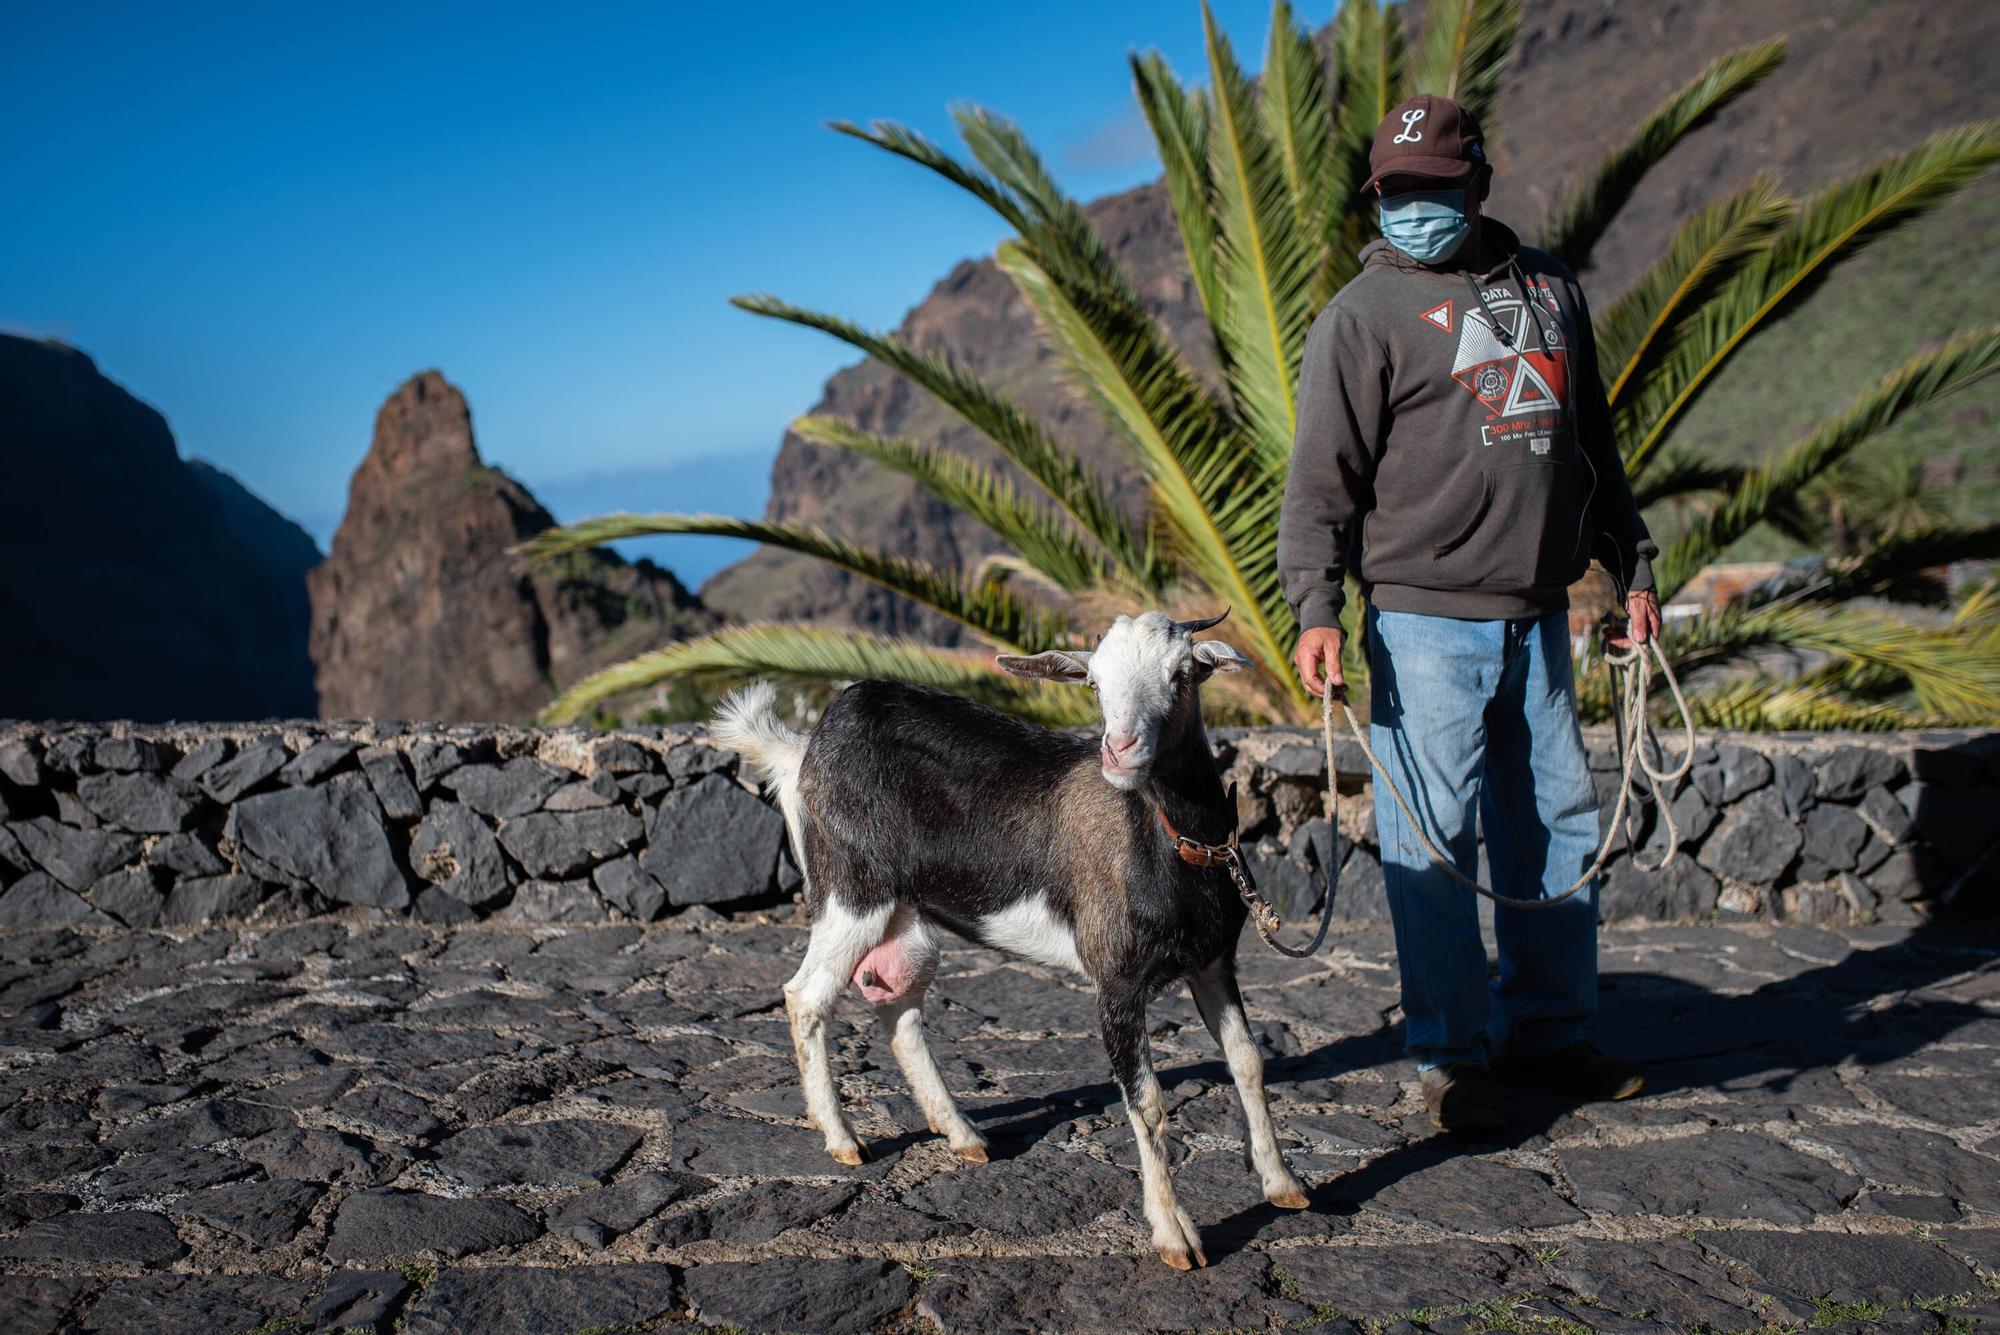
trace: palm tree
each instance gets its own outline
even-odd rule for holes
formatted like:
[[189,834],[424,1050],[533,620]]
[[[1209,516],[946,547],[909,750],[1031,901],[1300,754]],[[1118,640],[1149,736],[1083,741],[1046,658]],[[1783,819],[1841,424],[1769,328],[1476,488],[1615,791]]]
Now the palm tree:
[[[547,531],[524,547],[536,559],[635,535],[699,532],[754,539],[831,562],[959,623],[988,648],[1028,653],[1070,642],[1115,608],[1232,609],[1233,639],[1258,665],[1223,707],[1250,719],[1301,720],[1315,711],[1288,663],[1297,630],[1280,592],[1274,552],[1305,333],[1315,314],[1355,272],[1376,220],[1362,189],[1373,126],[1402,97],[1424,90],[1455,96],[1489,125],[1519,13],[1519,0],[1434,0],[1412,45],[1397,6],[1345,0],[1324,50],[1277,0],[1259,89],[1203,6],[1208,87],[1183,85],[1156,53],[1130,59],[1135,92],[1154,135],[1218,374],[1205,377],[1169,338],[1085,216],[1011,122],[975,106],[954,113],[969,161],[894,123],[833,128],[932,171],[989,206],[1014,232],[996,253],[1071,380],[1110,427],[1148,484],[1143,516],[1127,516],[1106,485],[1034,419],[954,359],[765,295],[736,299],[743,310],[822,331],[894,369],[992,441],[1013,469],[1003,471],[824,416],[800,419],[797,433],[902,473],[994,531],[1007,553],[966,574],[879,552],[807,526],[704,515],[613,515]],[[1873,239],[1942,203],[2000,157],[2000,131],[1988,122],[1947,131],[1800,200],[1764,179],[1688,218],[1664,252],[1598,322],[1600,366],[1640,503],[1674,502],[1697,515],[1658,563],[1664,597],[1751,528],[1789,516],[1797,489],[1904,414],[1990,370],[2000,358],[2000,327],[1963,335],[1915,357],[1806,438],[1755,466],[1708,458],[1675,443],[1675,428],[1741,349]],[[1757,673],[1727,678],[1705,716],[1767,724],[1903,721],[1899,691],[1928,719],[2000,719],[2000,668],[1967,655],[1968,627],[1921,628],[1840,605],[1857,590],[1893,587],[1926,561],[1996,552],[1996,528],[1936,526],[1887,540],[1775,603],[1677,624],[1663,642],[1685,668],[1754,665],[1773,648],[1808,647],[1820,656],[1808,710]],[[1086,703],[1067,693],[1024,690],[993,670],[990,657],[899,638],[796,624],[735,625],[636,659],[570,687],[548,709],[550,719],[571,719],[616,696],[668,678],[765,675],[823,682],[886,674],[953,688],[1047,720],[1073,720]],[[1778,67],[1785,47],[1776,41],[1721,56],[1671,96],[1561,199],[1538,228],[1539,243],[1579,271],[1643,178],[1679,141]],[[1600,709],[1609,701],[1600,664],[1584,662],[1584,698]],[[1744,680],[1766,691],[1753,708]]]

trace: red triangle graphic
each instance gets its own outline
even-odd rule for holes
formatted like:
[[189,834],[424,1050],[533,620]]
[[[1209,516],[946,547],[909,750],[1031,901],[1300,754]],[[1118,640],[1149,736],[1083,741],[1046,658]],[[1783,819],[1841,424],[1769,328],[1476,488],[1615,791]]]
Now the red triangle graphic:
[[1421,318],[1448,332],[1453,328],[1453,303],[1449,300],[1422,313]]

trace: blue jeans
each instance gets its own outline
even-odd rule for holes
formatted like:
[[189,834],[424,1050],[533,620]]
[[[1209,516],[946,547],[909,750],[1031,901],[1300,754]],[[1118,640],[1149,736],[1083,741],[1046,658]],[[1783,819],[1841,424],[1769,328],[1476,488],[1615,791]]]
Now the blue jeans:
[[[1372,680],[1372,744],[1433,841],[1468,878],[1478,871],[1475,806],[1485,835],[1492,890],[1511,899],[1553,897],[1573,883],[1594,856],[1599,837],[1598,809],[1576,713],[1566,612],[1515,620],[1471,621],[1370,608],[1365,619]],[[1379,778],[1374,788],[1378,835],[1398,955],[1408,1050],[1422,1069],[1462,1060],[1485,1061],[1489,1053],[1534,1054],[1584,1039],[1596,1012],[1597,884],[1548,909],[1493,909],[1499,968],[1490,985],[1475,896],[1432,863]]]

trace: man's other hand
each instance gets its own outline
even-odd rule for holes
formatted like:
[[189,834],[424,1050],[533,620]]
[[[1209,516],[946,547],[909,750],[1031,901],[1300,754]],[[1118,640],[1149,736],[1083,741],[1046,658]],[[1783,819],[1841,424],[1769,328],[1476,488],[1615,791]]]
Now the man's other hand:
[[1632,592],[1626,599],[1627,627],[1625,636],[1612,636],[1611,645],[1622,649],[1634,644],[1643,644],[1658,635],[1662,622],[1660,606],[1654,590]]
[[1323,695],[1328,684],[1342,688],[1345,684],[1341,664],[1341,655],[1344,642],[1344,633],[1338,627],[1317,627],[1306,630],[1300,637],[1294,659],[1305,688],[1313,695]]

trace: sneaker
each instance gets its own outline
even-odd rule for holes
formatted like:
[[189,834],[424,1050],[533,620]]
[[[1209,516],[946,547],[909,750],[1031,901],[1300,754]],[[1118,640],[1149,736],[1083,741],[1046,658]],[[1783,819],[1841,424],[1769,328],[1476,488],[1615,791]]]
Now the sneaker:
[[1440,1130],[1450,1132],[1493,1130],[1505,1124],[1499,1095],[1485,1067],[1476,1061],[1462,1060],[1421,1071],[1420,1082],[1431,1123]]
[[1584,1101],[1618,1101],[1628,1099],[1644,1091],[1645,1075],[1634,1062],[1601,1054],[1589,1041],[1579,1041],[1544,1055],[1503,1057],[1499,1063],[1501,1076]]

